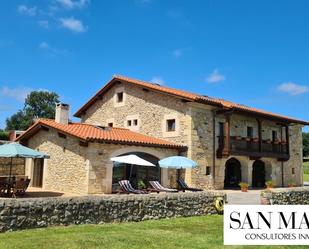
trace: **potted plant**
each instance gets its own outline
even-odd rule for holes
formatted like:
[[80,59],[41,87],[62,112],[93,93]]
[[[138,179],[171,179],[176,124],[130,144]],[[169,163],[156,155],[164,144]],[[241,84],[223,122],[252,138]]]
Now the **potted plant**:
[[248,190],[249,184],[245,182],[240,182],[239,185],[241,189],[242,192],[247,192]]
[[272,195],[271,190],[267,189],[267,190],[262,191],[260,195],[261,199],[260,200],[262,205],[269,205],[270,203],[270,202]]
[[296,187],[296,183],[292,180],[291,180],[288,182],[288,186],[289,188]]
[[268,189],[275,187],[274,186],[273,181],[269,180],[268,182],[267,180],[265,184]]
[[146,186],[144,182],[142,181],[144,180],[139,180],[138,183],[138,189],[142,190],[146,188]]

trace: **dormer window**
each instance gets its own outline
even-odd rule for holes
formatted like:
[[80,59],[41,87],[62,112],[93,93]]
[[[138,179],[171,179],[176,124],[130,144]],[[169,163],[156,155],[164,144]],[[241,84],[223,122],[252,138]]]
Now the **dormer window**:
[[116,99],[117,97],[116,101],[117,99],[117,103],[122,103],[123,101],[123,92],[118,92],[117,95]]
[[174,119],[170,119],[166,120],[166,126],[167,124],[166,129],[167,127],[166,131],[169,132],[174,132],[176,129],[176,120]]

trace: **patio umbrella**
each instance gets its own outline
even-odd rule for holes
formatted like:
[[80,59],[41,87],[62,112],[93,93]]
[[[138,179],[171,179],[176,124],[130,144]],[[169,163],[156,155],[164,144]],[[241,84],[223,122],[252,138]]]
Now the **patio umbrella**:
[[130,174],[129,179],[130,180],[132,172],[133,165],[146,166],[150,166],[155,167],[155,165],[150,162],[147,161],[141,158],[136,155],[132,154],[131,154],[129,155],[128,155],[116,157],[111,158],[110,160],[119,164],[121,163],[130,164],[131,164]]
[[198,166],[196,162],[188,158],[180,156],[171,156],[173,157],[168,157],[163,159],[159,161],[159,165],[161,168],[176,169],[177,169],[177,177],[179,180],[180,173],[179,169],[189,169],[194,168]]
[[197,167],[197,163],[194,161],[188,158],[180,156],[171,156],[173,157],[168,157],[161,160],[159,162],[160,167],[164,168],[177,169],[189,169]]
[[21,145],[22,144],[14,143],[10,143],[8,144],[0,145],[0,157],[2,157],[11,158],[10,169],[9,178],[9,182],[11,182],[11,176],[12,170],[13,158],[49,158],[49,156],[45,154],[40,152]]

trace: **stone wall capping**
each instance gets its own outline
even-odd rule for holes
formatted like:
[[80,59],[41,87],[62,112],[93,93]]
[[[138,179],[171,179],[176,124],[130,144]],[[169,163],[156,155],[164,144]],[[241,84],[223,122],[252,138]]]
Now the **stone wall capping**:
[[30,198],[14,199],[0,199],[0,232],[60,225],[85,224],[98,224],[116,222],[143,221],[143,220],[204,215],[216,214],[218,213],[215,207],[215,202],[217,198],[221,198],[225,199],[225,193],[205,191],[198,193],[174,193],[158,194],[136,195],[100,195],[67,197]]
[[292,188],[279,188],[268,190],[262,191],[261,194],[261,203],[263,204],[280,205],[308,205],[309,203],[309,187],[294,187]]

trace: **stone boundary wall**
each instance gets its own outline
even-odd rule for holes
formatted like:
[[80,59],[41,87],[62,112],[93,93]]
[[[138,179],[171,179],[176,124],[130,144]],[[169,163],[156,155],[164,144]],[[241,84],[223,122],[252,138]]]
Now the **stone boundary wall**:
[[266,190],[261,193],[261,202],[262,204],[279,205],[309,205],[309,187],[296,187],[294,188],[290,188]]
[[143,220],[167,218],[192,216],[216,214],[215,202],[218,197],[225,197],[224,193],[214,192],[198,192],[194,193],[179,193],[159,194],[137,195],[111,195],[101,196],[67,197],[35,198],[11,199],[0,199],[0,232],[43,227],[52,226],[78,224],[97,224],[117,222],[142,221]]

